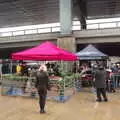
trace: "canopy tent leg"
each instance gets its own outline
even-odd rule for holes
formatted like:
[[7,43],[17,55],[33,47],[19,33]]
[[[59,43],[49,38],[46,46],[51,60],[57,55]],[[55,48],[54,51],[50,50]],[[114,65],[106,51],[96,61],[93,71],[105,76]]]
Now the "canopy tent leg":
[[14,73],[12,71],[12,69],[13,63],[11,59],[10,62],[10,74]]

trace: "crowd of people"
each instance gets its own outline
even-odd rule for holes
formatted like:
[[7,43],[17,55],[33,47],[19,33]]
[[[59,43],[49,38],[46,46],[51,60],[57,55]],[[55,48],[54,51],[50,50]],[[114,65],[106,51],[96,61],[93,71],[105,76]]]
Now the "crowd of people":
[[[92,69],[93,80],[93,84],[96,90],[96,94],[97,98],[96,101],[101,102],[103,97],[103,101],[107,102],[108,100],[108,98],[106,94],[107,89],[106,85],[107,87],[107,81],[110,80],[110,77],[105,68],[103,65],[94,65]],[[40,113],[45,113],[44,106],[45,108],[45,102],[47,91],[48,90],[50,90],[50,87],[48,83],[49,80],[47,72],[47,67],[45,67],[41,66],[39,70],[40,71],[36,76],[36,88],[37,88],[40,100],[39,102],[40,106]],[[114,90],[114,88],[111,89]]]
[[[102,101],[101,94],[103,97],[105,102],[106,101],[107,103],[108,99],[106,94],[106,90],[108,92],[116,92],[115,87],[116,89],[115,84],[115,79],[113,78],[113,74],[119,74],[120,72],[120,65],[118,64],[111,64],[111,67],[110,65],[108,69],[105,65],[101,64],[96,64],[90,65],[86,64],[82,64],[81,67],[80,65],[76,71],[80,74],[81,74],[81,76],[80,80],[84,83],[86,83],[87,80],[89,84],[90,82],[90,85],[96,89],[97,101],[100,102]],[[120,80],[118,77],[118,81]],[[80,83],[83,85],[85,84]],[[77,83],[79,83],[78,81]]]
[[[49,75],[53,74],[53,70],[55,75],[59,75],[59,65],[55,64],[46,63],[48,64],[44,65],[46,64],[36,65],[35,65],[31,67],[29,66],[25,63],[18,63],[14,68],[16,73],[19,75],[24,76],[36,77],[35,86],[38,92],[39,97],[40,113],[45,113],[45,104],[47,92],[47,90],[50,90],[49,79]],[[75,72],[77,72],[82,75],[82,74],[87,73],[87,74],[91,74],[91,77],[89,77],[92,82],[91,82],[93,87],[94,86],[96,90],[97,99],[96,101],[100,102],[102,101],[102,97],[105,102],[109,101],[108,100],[106,93],[106,91],[111,92],[115,92],[114,81],[112,78],[112,74],[117,72],[118,74],[120,71],[120,66],[116,65],[110,65],[112,66],[108,68],[110,69],[106,69],[104,65],[99,64],[95,64],[90,66],[86,64],[81,65],[78,70],[74,69]],[[76,82],[77,86],[79,87],[80,84]]]

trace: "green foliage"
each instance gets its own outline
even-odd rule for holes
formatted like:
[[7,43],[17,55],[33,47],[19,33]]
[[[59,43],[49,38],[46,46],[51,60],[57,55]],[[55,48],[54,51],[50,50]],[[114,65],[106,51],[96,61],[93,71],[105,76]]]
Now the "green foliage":
[[63,77],[64,77],[68,74],[66,72],[62,71],[61,73],[60,71],[60,76]]
[[19,76],[15,74],[14,75],[10,74],[4,74],[6,75],[2,75],[2,79],[7,80],[20,81],[24,81],[28,80],[28,77],[24,76]]
[[74,76],[75,79],[77,79],[81,77],[81,74],[79,73],[75,73]]

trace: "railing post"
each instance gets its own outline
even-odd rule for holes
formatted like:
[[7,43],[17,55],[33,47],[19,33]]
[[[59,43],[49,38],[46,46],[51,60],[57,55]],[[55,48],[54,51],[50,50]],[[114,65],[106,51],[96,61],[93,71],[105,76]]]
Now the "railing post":
[[120,27],[119,26],[118,27],[119,23],[117,20],[116,24],[116,28]]
[[27,30],[23,30],[25,36],[25,31]]
[[100,23],[98,23],[98,31],[100,28]]
[[38,32],[38,27],[37,29],[37,34]]
[[50,31],[52,34],[52,27],[50,27]]
[[13,30],[12,32],[11,30],[12,36],[15,36],[13,34]]

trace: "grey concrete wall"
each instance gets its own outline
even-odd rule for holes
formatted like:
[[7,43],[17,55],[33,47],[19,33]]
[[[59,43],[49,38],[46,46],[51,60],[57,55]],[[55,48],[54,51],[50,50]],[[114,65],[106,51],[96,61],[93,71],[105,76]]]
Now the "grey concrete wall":
[[0,43],[6,43],[11,42],[9,43],[13,42],[11,43],[15,42],[19,42],[30,41],[45,40],[50,40],[57,39],[57,37],[61,34],[59,33],[45,33],[43,34],[36,34],[26,35],[22,35],[7,37],[0,37]]
[[[120,29],[118,28],[114,28],[116,29],[111,29],[95,30],[91,30],[79,31],[75,31],[73,32],[73,36],[70,37],[75,37],[76,39],[76,44],[81,43],[102,43],[109,42],[107,43],[115,42],[119,42],[120,44]],[[49,40],[52,41],[57,42],[57,39],[60,35],[60,33],[58,32],[54,33],[51,33],[37,34],[26,35],[22,36],[24,35],[9,37],[0,37],[0,48],[14,47],[19,46],[30,46],[34,45],[33,46],[38,44],[43,41]]]
[[120,43],[120,36],[115,36],[117,37],[113,36],[115,37],[106,36],[108,37],[92,37],[78,38],[76,40],[76,44],[80,44],[89,43],[87,44],[92,43]]
[[[37,40],[35,41],[28,41],[24,42],[24,41],[19,42],[5,43],[1,43],[0,45],[0,49],[12,48],[23,47],[32,47],[38,45],[46,40]],[[53,39],[50,40],[50,41],[56,44],[57,44],[57,40]]]
[[120,36],[120,28],[110,28],[106,29],[101,29],[95,30],[97,29],[90,30],[76,31],[74,31],[74,36],[77,38],[92,37],[99,37],[112,36]]
[[0,48],[6,48],[17,47],[32,46],[37,45],[41,42],[46,41],[51,41],[56,43],[57,39],[57,36],[59,36],[59,33],[47,33],[45,34],[41,34],[27,35],[23,35],[25,36],[21,35],[12,37],[0,37]]
[[112,28],[110,29],[106,29],[92,30],[78,31],[74,31],[74,36],[76,37],[76,41],[77,45],[79,43],[109,43],[120,42],[120,28],[114,28],[114,29]]

